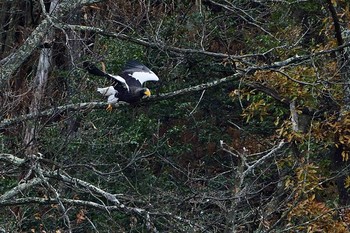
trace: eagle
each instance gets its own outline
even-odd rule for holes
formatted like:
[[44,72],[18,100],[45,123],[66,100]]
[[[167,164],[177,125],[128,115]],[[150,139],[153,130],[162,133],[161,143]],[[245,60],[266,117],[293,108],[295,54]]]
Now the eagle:
[[160,81],[157,75],[147,67],[138,61],[133,60],[127,62],[119,75],[115,75],[107,73],[99,69],[93,64],[89,62],[84,62],[84,68],[91,74],[98,76],[105,77],[111,81],[112,85],[107,87],[101,88],[97,88],[97,91],[108,98],[107,100],[108,104],[107,110],[110,111],[112,110],[112,105],[120,101],[126,102],[132,104],[139,102],[143,97],[148,97],[152,94],[149,89],[143,86],[144,83],[148,81]]

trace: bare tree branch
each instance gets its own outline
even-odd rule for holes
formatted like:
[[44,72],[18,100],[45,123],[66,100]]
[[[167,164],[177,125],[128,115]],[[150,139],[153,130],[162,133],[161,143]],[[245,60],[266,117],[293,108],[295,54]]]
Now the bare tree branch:
[[[146,209],[121,205],[107,205],[99,204],[93,201],[81,200],[64,198],[60,198],[60,201],[67,204],[78,206],[90,207],[104,211],[110,211],[108,212],[117,211],[124,211],[127,213],[131,213],[139,215],[146,218],[148,216],[163,216],[172,218],[176,220],[187,224],[193,228],[198,228],[204,230],[202,226],[177,215],[175,215],[169,212],[153,211],[147,211]],[[58,201],[56,199],[35,197],[27,197],[23,198],[19,198],[7,200],[0,201],[0,206],[4,206],[23,205],[33,203],[47,205],[54,204],[58,204]]]
[[[163,51],[168,51],[176,53],[187,54],[199,54],[212,57],[226,59],[230,59],[240,61],[244,60],[246,58],[255,57],[263,55],[266,55],[266,53],[259,53],[240,55],[235,55],[231,54],[214,52],[196,49],[181,48],[172,46],[168,46],[161,42],[154,42],[134,37],[121,33],[106,31],[102,28],[94,27],[79,25],[68,25],[60,24],[56,25],[64,29],[79,30],[92,32],[109,37],[129,41],[133,43],[148,47],[157,49]],[[347,47],[350,47],[350,42],[349,42],[328,50],[323,50],[305,55],[296,55],[285,60],[275,62],[269,65],[247,67],[247,71],[256,70],[263,70],[281,68],[290,65],[294,64],[298,64],[314,57],[339,51]]]
[[106,36],[123,40],[129,41],[134,43],[148,47],[154,48],[163,51],[168,51],[185,54],[199,54],[220,58],[227,58],[238,59],[242,57],[238,56],[231,56],[227,54],[207,51],[194,49],[180,48],[166,45],[161,42],[153,42],[142,39],[136,38],[125,34],[106,31],[104,29],[100,28],[80,25],[60,25],[64,28],[70,29],[73,30],[79,30],[92,32],[100,34]]
[[275,153],[281,149],[281,148],[287,143],[282,140],[282,141],[278,142],[280,143],[272,149],[271,150],[270,152],[260,158],[251,165],[242,173],[242,177],[244,178],[245,177],[251,172],[263,163],[268,159],[275,155]]
[[44,36],[45,36],[52,26],[51,19],[55,18],[59,20],[61,18],[70,11],[75,8],[90,4],[97,3],[104,0],[64,0],[59,3],[60,4],[59,11],[55,11],[51,16],[51,18],[47,18],[42,21],[34,30],[18,50],[2,60],[0,63],[0,86],[3,86],[5,82],[22,64],[32,53],[36,48],[38,48]]
[[[20,183],[15,187],[0,196],[0,206],[23,205],[31,203],[46,204],[44,205],[55,204],[59,204],[64,212],[66,208],[64,207],[63,203],[79,206],[84,206],[96,208],[105,211],[123,211],[126,213],[131,213],[139,215],[145,218],[149,228],[152,229],[151,216],[166,216],[187,224],[192,227],[203,229],[203,227],[184,218],[173,214],[169,212],[155,211],[149,211],[143,208],[127,206],[121,203],[116,197],[116,195],[105,191],[88,182],[70,176],[63,171],[62,170],[50,171],[40,167],[41,158],[37,157],[34,171],[39,177],[34,178],[29,181],[24,183]],[[100,195],[108,201],[112,203],[112,205],[106,205],[102,200],[98,199],[102,204],[97,203],[92,201],[61,198],[57,190],[49,183],[48,179],[56,179],[67,185],[71,185],[74,187],[79,187],[86,191]],[[53,198],[25,197],[25,198],[14,197],[33,186],[41,183],[45,184],[52,192],[55,197]],[[0,158],[12,158],[8,161],[16,161],[21,159],[15,156],[7,154],[0,154]],[[64,213],[68,226],[70,230],[70,227],[68,216]],[[156,232],[156,229],[152,230]]]
[[[48,116],[52,116],[53,117],[57,115],[61,114],[65,112],[76,111],[81,111],[93,109],[104,109],[108,106],[105,102],[89,102],[87,103],[70,104],[66,105],[57,107],[42,111],[36,114],[29,114],[23,115],[13,118],[3,120],[0,124],[0,128],[3,128],[16,123],[34,119],[37,118]],[[121,105],[125,105],[122,103],[120,103],[115,106]]]
[[36,163],[34,169],[39,178],[41,179],[43,183],[54,195],[59,207],[60,207],[64,220],[65,223],[68,228],[68,232],[72,232],[72,230],[69,217],[66,212],[67,212],[66,208],[62,202],[61,199],[59,192],[51,185],[46,177],[45,178],[42,172],[43,171],[40,167],[40,163]]
[[[70,104],[53,108],[46,110],[40,112],[36,114],[29,114],[23,115],[13,118],[5,119],[0,122],[0,129],[16,123],[42,117],[53,116],[61,114],[65,112],[78,111],[88,111],[94,109],[105,109],[109,105],[105,102],[88,102],[86,103]],[[144,100],[143,103],[146,103],[152,101],[159,101],[190,93],[204,90],[208,88],[214,87],[223,83],[226,83],[233,80],[242,75],[243,74],[237,73],[235,74],[221,79],[198,85],[186,88],[171,92],[160,94],[156,96],[151,96],[148,100]],[[120,102],[114,105],[115,108],[128,105],[128,103]]]
[[0,160],[2,160],[15,165],[18,166],[19,166],[25,163],[26,160],[15,156],[11,154],[3,153],[1,153],[0,156]]
[[35,178],[28,181],[29,182],[24,182],[20,183],[16,186],[10,190],[6,192],[0,196],[0,203],[10,199],[23,192],[23,191],[33,187],[34,186],[42,183],[42,179],[38,178]]
[[226,1],[224,2],[227,4],[222,4],[212,0],[210,0],[211,3],[221,7],[227,10],[235,13],[239,12],[241,14],[237,14],[238,16],[239,17],[248,23],[254,26],[270,36],[276,40],[278,40],[275,36],[259,24],[262,24],[255,19],[255,18],[250,15],[244,10],[235,6],[236,5],[230,2]]
[[109,201],[116,204],[120,204],[120,201],[117,199],[115,194],[111,194],[87,182],[77,178],[72,177],[67,174],[62,174],[62,171],[45,171],[43,170],[41,171],[45,176],[61,180],[66,183],[69,183],[73,185],[77,185],[93,192],[94,193],[99,194],[104,197]]

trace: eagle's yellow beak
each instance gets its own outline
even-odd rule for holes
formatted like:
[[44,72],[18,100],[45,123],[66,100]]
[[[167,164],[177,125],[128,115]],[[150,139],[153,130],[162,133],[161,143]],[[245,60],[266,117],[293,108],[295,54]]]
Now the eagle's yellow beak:
[[149,89],[146,89],[144,93],[147,97],[150,97],[151,95],[151,93]]

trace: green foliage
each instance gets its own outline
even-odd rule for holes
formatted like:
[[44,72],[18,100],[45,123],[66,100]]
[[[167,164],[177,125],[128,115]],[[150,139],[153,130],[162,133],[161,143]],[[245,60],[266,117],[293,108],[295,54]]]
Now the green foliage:
[[0,193],[5,193],[6,191],[7,190],[12,188],[16,186],[17,182],[17,178],[15,177],[2,177],[0,180]]
[[101,44],[101,47],[106,51],[105,55],[104,60],[107,61],[107,65],[111,70],[116,72],[121,70],[126,61],[131,60],[138,60],[142,62],[145,54],[144,49],[142,46],[126,41],[111,39],[103,37],[98,41],[98,43],[97,47],[100,48],[99,44]]

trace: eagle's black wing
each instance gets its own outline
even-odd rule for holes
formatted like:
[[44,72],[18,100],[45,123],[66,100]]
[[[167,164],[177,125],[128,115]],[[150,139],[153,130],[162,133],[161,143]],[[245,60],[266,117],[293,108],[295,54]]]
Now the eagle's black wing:
[[118,87],[118,89],[123,88],[129,90],[129,87],[126,81],[123,77],[117,75],[113,75],[105,72],[96,67],[97,66],[89,62],[84,62],[83,65],[86,70],[91,74],[98,76],[105,77],[111,81],[112,83],[113,81],[113,86]]
[[121,75],[129,86],[135,86],[140,87],[142,86],[144,82],[151,81],[157,81],[159,80],[158,76],[147,67],[139,62],[132,60],[134,61],[128,61],[125,66],[123,70]]

